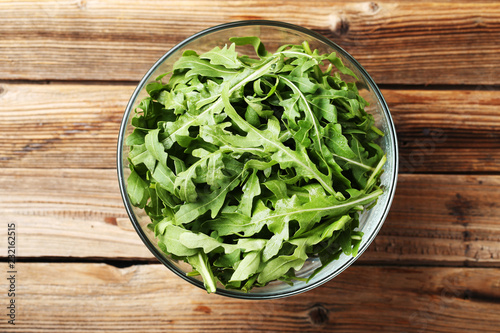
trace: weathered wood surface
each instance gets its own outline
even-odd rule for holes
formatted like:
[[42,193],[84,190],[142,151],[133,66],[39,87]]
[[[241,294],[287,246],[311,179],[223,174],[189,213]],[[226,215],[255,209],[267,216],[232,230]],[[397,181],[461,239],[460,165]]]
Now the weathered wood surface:
[[137,1],[104,1],[92,0],[31,2],[33,1],[0,1],[0,37],[0,79],[43,80],[125,80],[138,81],[154,62],[174,45],[200,30],[226,22],[248,19],[264,19],[285,21],[310,28],[333,40],[348,51],[367,69],[377,83],[402,84],[451,84],[488,85],[497,84],[500,73],[499,43],[500,37],[500,7],[497,1],[470,2],[465,0],[455,1],[308,1],[306,6],[303,1],[214,1],[210,0],[160,1],[148,4]]
[[422,263],[428,264],[498,266],[500,258],[499,248],[500,240],[500,176],[464,175],[409,175],[399,175],[396,195],[389,216],[381,231],[362,258],[365,262],[379,262],[399,264]]
[[[128,100],[134,89],[134,85],[70,84],[0,84],[0,167],[45,168],[115,168],[116,144],[121,119]],[[426,172],[438,173],[463,172],[498,172],[500,168],[500,98],[497,90],[402,90],[384,89],[383,93],[387,101],[396,125],[400,148],[401,172],[411,173]]]
[[116,145],[120,123],[127,103],[135,86],[112,85],[58,84],[33,85],[27,84],[1,84],[0,89],[0,129],[2,133],[0,140],[0,167],[61,168],[116,168]]
[[[267,301],[246,301],[210,295],[175,276],[161,265],[143,265],[119,268],[102,264],[72,264],[18,263],[18,317],[15,331],[4,320],[0,321],[0,331],[5,332],[98,332],[223,332],[406,332],[497,332],[500,325],[500,272],[499,268],[453,268],[352,266],[332,281],[312,291],[286,299]],[[2,280],[0,289],[7,289],[6,281]]]
[[[152,259],[153,257],[141,242],[128,219],[120,197],[115,170],[107,169],[26,169],[6,168],[0,174],[0,205],[2,209],[2,218],[5,223],[16,222],[19,234],[18,251],[22,257],[66,257],[120,259]],[[389,215],[379,235],[361,258],[362,262],[409,264],[500,266],[500,176],[484,175],[436,175],[402,174],[399,178],[395,199]],[[6,233],[0,235],[0,244],[6,243]]]
[[[0,175],[0,206],[2,210],[2,220],[5,226],[9,223],[15,223],[17,231],[17,255],[24,257],[54,256],[59,257],[93,257],[118,259],[135,257],[151,258],[152,256],[137,235],[127,216],[120,195],[115,170],[57,169],[3,169]],[[7,244],[7,232],[1,234],[2,244]]]
[[[222,1],[195,0],[142,2],[129,0],[27,1],[0,0],[0,211],[5,230],[0,233],[0,257],[6,274],[7,223],[16,222],[16,269],[16,327],[7,324],[8,286],[5,277],[0,281],[1,332],[239,332],[499,332],[500,322],[500,56],[500,5],[498,0],[466,1],[439,0],[359,1],[282,0]],[[332,281],[303,295],[271,301],[242,301],[208,294],[180,279],[156,261],[135,232],[127,216],[118,189],[115,158],[117,134],[125,106],[136,85],[152,64],[174,45],[194,33],[216,24],[245,19],[272,19],[301,25],[323,34],[351,53],[382,87],[397,128],[401,161],[398,185],[391,211],[379,235],[356,263]],[[99,263],[104,261],[124,268]]]

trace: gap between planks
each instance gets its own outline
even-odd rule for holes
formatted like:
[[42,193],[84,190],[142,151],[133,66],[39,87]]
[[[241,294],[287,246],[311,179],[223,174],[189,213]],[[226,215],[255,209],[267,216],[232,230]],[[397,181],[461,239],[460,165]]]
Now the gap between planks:
[[[73,85],[106,86],[110,85],[127,86],[131,86],[136,87],[140,81],[134,80],[113,80],[77,79],[79,80],[63,79],[59,80],[55,79],[46,80],[14,79],[0,79],[0,84],[15,85]],[[417,90],[440,91],[446,90],[457,91],[468,90],[479,91],[483,90],[490,91],[496,91],[500,90],[500,84],[486,84],[482,85],[462,83],[464,84],[413,84],[409,83],[397,84],[389,84],[381,83],[376,86],[382,90]]]

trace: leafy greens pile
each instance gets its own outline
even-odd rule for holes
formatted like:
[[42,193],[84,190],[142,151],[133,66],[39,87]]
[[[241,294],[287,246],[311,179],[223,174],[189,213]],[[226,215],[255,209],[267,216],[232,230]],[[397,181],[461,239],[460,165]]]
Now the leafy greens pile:
[[[132,120],[134,130],[128,137],[130,174],[127,189],[132,204],[146,210],[161,249],[175,259],[188,262],[194,269],[189,275],[201,275],[208,293],[215,292],[217,280],[226,288],[248,291],[255,286],[263,286],[271,281],[280,280],[290,283],[294,280],[306,280],[295,275],[309,257],[318,257],[322,264],[313,274],[342,254],[356,255],[363,234],[357,230],[359,212],[374,204],[382,192],[379,179],[386,159],[383,151],[374,141],[383,134],[374,125],[374,118],[363,109],[368,103],[359,95],[356,84],[343,81],[342,74],[356,78],[335,54],[322,54],[311,50],[307,42],[297,45],[285,45],[270,54],[257,37],[230,38],[230,46],[219,47],[200,55],[193,51],[185,51],[173,66],[172,72],[162,75],[146,87],[149,96],[141,101]],[[257,57],[240,56],[235,49],[240,45],[254,46]],[[161,82],[169,74],[168,84]]]

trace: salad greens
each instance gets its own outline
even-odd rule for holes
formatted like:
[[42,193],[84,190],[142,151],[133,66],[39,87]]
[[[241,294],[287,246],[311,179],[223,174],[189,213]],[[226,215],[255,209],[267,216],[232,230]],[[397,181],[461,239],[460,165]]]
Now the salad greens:
[[[379,178],[386,159],[383,151],[375,142],[383,133],[374,126],[374,118],[364,110],[367,103],[359,94],[355,83],[344,81],[344,77],[356,78],[354,74],[334,53],[324,54],[311,50],[308,43],[281,46],[274,53],[268,52],[257,37],[230,38],[231,44],[202,54],[187,50],[175,63],[172,71],[159,77],[145,87],[149,96],[143,99],[137,107],[132,122],[134,129],[125,141],[130,148],[128,159],[131,171],[126,187],[132,204],[146,210],[160,248],[175,259],[192,264],[193,270],[189,275],[201,275],[208,293],[215,292],[218,281],[226,288],[246,291],[278,279],[289,283],[303,279],[295,275],[310,257],[320,258],[322,265],[315,273],[342,253],[355,256],[363,234],[357,230],[359,213],[373,205],[382,193]],[[242,44],[254,46],[256,56],[240,55],[235,49]],[[168,76],[168,82],[161,81]]]

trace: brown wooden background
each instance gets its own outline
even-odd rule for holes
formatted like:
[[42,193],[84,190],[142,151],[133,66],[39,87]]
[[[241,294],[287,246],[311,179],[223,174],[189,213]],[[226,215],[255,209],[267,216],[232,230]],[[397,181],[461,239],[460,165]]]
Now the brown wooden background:
[[[0,229],[0,332],[40,332],[161,332],[500,332],[500,3],[496,1],[303,1],[140,1],[94,0],[14,1],[0,0],[0,213],[4,231]],[[383,90],[397,127],[401,158],[399,182],[392,210],[378,237],[356,264],[329,283],[305,294],[272,301],[244,301],[208,294],[184,282],[157,262],[144,246],[128,221],[118,190],[115,161],[116,140],[123,111],[134,88],[148,68],[172,46],[199,30],[221,23],[244,19],[275,19],[308,27],[332,39],[359,60]],[[17,234],[16,327],[7,324],[7,223],[16,223]]]

